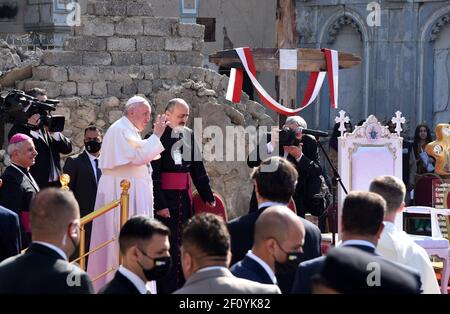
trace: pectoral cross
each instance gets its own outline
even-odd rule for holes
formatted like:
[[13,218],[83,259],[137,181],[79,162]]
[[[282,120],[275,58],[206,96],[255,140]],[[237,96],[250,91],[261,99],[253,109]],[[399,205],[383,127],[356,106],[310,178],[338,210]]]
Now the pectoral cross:
[[[321,49],[317,49],[297,48],[297,41],[298,35],[296,31],[295,1],[289,0],[277,0],[277,21],[276,25],[277,33],[277,48],[251,48],[255,66],[257,71],[263,71],[274,72],[277,76],[277,97],[279,102],[285,106],[291,108],[296,108],[297,86],[297,72],[326,71],[326,62],[325,57]],[[239,68],[242,69],[243,67],[235,50],[223,50],[209,56],[209,61],[214,63],[219,66]],[[281,70],[279,64],[279,49],[289,49],[297,49],[297,70]],[[350,53],[339,52],[339,69],[349,68],[360,64],[361,60],[358,56]]]

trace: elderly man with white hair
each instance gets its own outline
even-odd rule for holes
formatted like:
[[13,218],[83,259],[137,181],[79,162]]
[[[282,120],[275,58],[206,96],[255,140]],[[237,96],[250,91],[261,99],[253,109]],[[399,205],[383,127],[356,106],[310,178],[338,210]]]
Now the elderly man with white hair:
[[[18,133],[11,137],[7,150],[10,157],[11,163],[5,170],[1,178],[3,184],[0,190],[0,207],[3,206],[17,214],[20,222],[20,230],[22,241],[22,248],[27,247],[31,240],[31,230],[29,220],[29,210],[31,201],[39,191],[39,187],[35,180],[29,171],[31,166],[35,163],[37,152],[32,138],[25,134]],[[9,232],[8,228],[0,225],[0,230],[5,234]],[[13,245],[12,242],[7,245]]]
[[[141,96],[132,96],[125,105],[124,116],[111,125],[104,137],[102,147],[102,153],[99,159],[99,167],[102,171],[102,175],[99,181],[95,207],[97,209],[111,202],[120,198],[121,190],[120,184],[121,180],[126,179],[130,181],[131,185],[129,192],[129,217],[140,215],[153,217],[153,193],[152,170],[150,162],[165,149],[159,140],[166,127],[165,115],[158,115],[153,128],[153,135],[143,140],[140,134],[150,121],[151,109],[149,102]],[[119,224],[120,218],[120,208],[116,208],[93,221],[92,233],[90,247],[92,249],[109,240],[114,236],[118,236],[120,228]],[[90,255],[88,263],[88,274],[93,278],[114,267],[119,267],[119,250],[117,240]],[[114,272],[95,281],[93,286],[97,292],[107,282],[112,279]]]

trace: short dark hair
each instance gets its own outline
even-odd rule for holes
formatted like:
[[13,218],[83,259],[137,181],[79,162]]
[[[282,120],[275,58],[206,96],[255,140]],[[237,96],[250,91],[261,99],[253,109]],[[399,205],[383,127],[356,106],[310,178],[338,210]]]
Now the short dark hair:
[[123,225],[120,231],[119,238],[119,244],[121,253],[125,254],[130,247],[137,245],[139,245],[144,241],[150,240],[155,234],[166,236],[170,236],[170,230],[163,224],[156,219],[141,215],[132,217]]
[[65,231],[68,224],[79,216],[79,206],[72,192],[70,191],[54,188],[46,188],[37,193],[31,202],[30,209],[30,220],[32,232],[40,232],[55,235]]
[[25,92],[25,94],[26,94],[33,97],[42,96],[47,96],[47,91],[43,89],[35,87],[35,88],[30,89]]
[[[288,203],[295,191],[298,175],[297,171],[292,163],[285,159],[280,157],[271,157],[266,159],[256,168],[252,171],[251,178],[255,181],[260,196],[271,201],[283,203]],[[275,171],[264,171],[264,167],[271,168],[276,167]]]
[[220,216],[209,213],[202,213],[191,218],[186,225],[183,231],[183,235],[182,240],[183,246],[193,246],[209,256],[227,256],[230,249],[230,236],[226,225]]
[[395,177],[386,175],[375,178],[370,184],[369,191],[376,193],[383,197],[386,202],[386,210],[391,213],[396,211],[402,204],[404,200],[406,192],[406,188],[402,180]]
[[85,135],[87,131],[98,131],[100,134],[101,135],[103,134],[103,130],[95,125],[92,125],[92,124],[87,127],[86,127],[84,131],[84,135]]
[[385,200],[379,195],[375,193],[362,191],[350,191],[344,201],[342,212],[342,222],[345,230],[354,233],[368,235],[376,235],[383,221],[386,204]]

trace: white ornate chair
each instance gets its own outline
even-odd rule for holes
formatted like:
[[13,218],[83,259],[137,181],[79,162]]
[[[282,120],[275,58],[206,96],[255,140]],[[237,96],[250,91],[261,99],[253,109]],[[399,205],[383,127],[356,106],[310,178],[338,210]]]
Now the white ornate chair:
[[[402,143],[403,139],[396,133],[390,133],[386,126],[381,125],[375,116],[370,115],[362,126],[357,126],[352,133],[346,133],[342,136],[338,138],[338,169],[342,182],[348,191],[357,190],[361,190],[368,191],[370,183],[375,177],[382,175],[392,175],[402,179]],[[346,195],[342,188],[338,184],[338,237],[340,234],[340,230],[342,210],[342,205]]]

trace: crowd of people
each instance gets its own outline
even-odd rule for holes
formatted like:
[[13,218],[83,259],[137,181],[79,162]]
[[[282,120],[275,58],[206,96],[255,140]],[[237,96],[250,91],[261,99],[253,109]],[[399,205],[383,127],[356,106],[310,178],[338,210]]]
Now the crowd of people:
[[[192,182],[207,208],[215,208],[216,202],[203,161],[196,158],[200,145],[187,125],[191,107],[184,99],[176,98],[169,101],[163,114],[156,116],[151,134],[140,135],[151,121],[151,103],[143,96],[133,96],[126,102],[123,116],[105,131],[91,124],[84,131],[84,148],[80,153],[67,157],[62,168],[60,157],[72,152],[71,141],[60,132],[53,132],[39,121],[41,116],[33,115],[24,123],[14,125],[8,136],[8,152],[11,162],[2,175],[0,186],[0,223],[4,231],[0,236],[0,293],[27,293],[176,294],[237,293],[265,294],[312,293],[440,293],[430,260],[424,250],[393,224],[395,218],[409,201],[416,182],[416,177],[434,171],[434,160],[426,154],[424,146],[431,141],[431,133],[427,125],[418,125],[413,142],[404,141],[404,181],[391,176],[378,177],[371,182],[370,191],[351,191],[343,202],[341,244],[323,256],[321,234],[331,229],[326,216],[331,202],[331,169],[321,164],[317,140],[300,132],[308,126],[301,116],[288,117],[282,129],[292,138],[288,142],[275,131],[247,157],[254,189],[248,213],[227,222],[218,216],[206,213],[194,215],[192,201]],[[128,221],[120,228],[118,210],[113,210],[95,219],[92,226],[86,228],[86,243],[92,250],[113,237],[118,239],[88,256],[87,273],[68,261],[76,257],[80,239],[80,218],[120,197],[120,182],[124,179],[131,181]],[[336,167],[339,131],[336,125],[329,143],[330,158]],[[370,284],[367,280],[369,263],[378,263],[382,276]],[[70,175],[69,191],[60,189],[59,177],[63,172]],[[35,88],[27,93],[43,101],[47,98],[45,91]],[[317,225],[305,218],[308,213],[318,217]],[[352,132],[352,124],[346,123],[346,132]],[[102,276],[107,269],[117,270]]]

